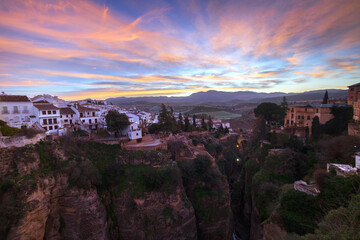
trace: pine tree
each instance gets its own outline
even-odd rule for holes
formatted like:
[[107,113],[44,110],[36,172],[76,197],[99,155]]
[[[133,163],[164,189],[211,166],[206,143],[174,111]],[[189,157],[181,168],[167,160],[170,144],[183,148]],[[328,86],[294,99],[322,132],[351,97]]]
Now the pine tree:
[[190,130],[190,124],[188,116],[185,116],[184,123],[184,131],[187,132]]
[[210,115],[209,114],[208,123],[207,123],[209,131],[211,131],[213,127],[213,122]]
[[288,103],[286,98],[284,95],[283,100],[280,105],[283,112],[284,117],[285,116],[288,110]]
[[204,116],[202,116],[201,127],[203,130],[207,130],[207,125],[206,125]]
[[179,118],[178,123],[180,130],[184,130],[184,125],[182,115],[183,114],[179,113]]
[[328,104],[328,92],[326,89],[326,91],[323,98],[322,104]]

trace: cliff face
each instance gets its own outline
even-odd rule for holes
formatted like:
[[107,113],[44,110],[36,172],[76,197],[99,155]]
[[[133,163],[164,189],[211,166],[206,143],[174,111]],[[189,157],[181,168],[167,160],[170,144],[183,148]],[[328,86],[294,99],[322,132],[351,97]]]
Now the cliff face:
[[[176,163],[167,160],[163,153],[130,153],[98,143],[96,151],[104,151],[95,153],[89,152],[96,148],[83,149],[80,143],[73,153],[70,147],[75,148],[74,144],[65,148],[61,143],[53,142],[27,146],[23,148],[9,148],[0,150],[0,221],[4,223],[0,229],[0,239],[7,239],[194,239],[230,239],[232,232],[232,217],[230,206],[229,188],[226,180],[215,166],[209,168],[208,173],[212,180],[200,179],[192,185],[182,183],[182,175]],[[81,158],[73,157],[76,149]],[[150,165],[143,165],[149,161]]]
[[168,193],[164,192],[151,192],[135,198],[131,197],[131,190],[125,192],[114,198],[114,211],[119,229],[119,233],[120,239],[193,239],[197,239],[196,220],[192,206],[187,199],[183,187],[179,187]]

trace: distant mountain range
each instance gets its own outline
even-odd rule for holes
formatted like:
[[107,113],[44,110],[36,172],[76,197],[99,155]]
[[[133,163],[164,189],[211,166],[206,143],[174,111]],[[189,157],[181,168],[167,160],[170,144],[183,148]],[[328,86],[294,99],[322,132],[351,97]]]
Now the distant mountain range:
[[[267,93],[261,93],[249,91],[227,92],[211,90],[212,91],[194,93],[189,96],[185,97],[168,97],[164,96],[152,97],[123,97],[111,98],[107,99],[107,102],[115,104],[133,102],[163,103],[194,103],[192,104],[209,103],[242,102],[262,102],[266,101],[273,102],[281,102],[284,96],[286,97],[288,102],[299,101],[307,101],[320,100],[324,97],[325,90],[308,91],[301,93],[285,93],[281,92]],[[332,89],[328,90],[330,100],[331,99],[347,98],[348,90]]]

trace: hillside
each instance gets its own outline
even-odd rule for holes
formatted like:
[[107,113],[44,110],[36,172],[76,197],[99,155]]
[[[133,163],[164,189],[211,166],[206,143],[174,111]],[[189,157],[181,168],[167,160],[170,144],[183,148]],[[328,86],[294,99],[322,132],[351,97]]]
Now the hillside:
[[[154,97],[125,97],[111,98],[107,99],[108,102],[113,104],[130,103],[141,102],[142,104],[146,103],[181,103],[186,104],[215,103],[224,103],[232,102],[236,103],[245,102],[262,102],[266,101],[275,102],[280,102],[284,96],[287,97],[288,101],[295,101],[318,100],[322,100],[325,90],[321,90],[311,91],[300,93],[284,93],[280,92],[270,93],[261,93],[249,91],[228,92],[218,91],[210,90],[212,91],[194,93],[189,96],[185,97],[168,97],[164,96]],[[347,90],[331,89],[328,90],[330,98],[347,98]]]

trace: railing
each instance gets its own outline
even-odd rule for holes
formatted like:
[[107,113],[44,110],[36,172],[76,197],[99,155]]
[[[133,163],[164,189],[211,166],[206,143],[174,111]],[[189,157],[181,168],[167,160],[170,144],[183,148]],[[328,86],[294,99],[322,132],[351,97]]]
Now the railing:
[[3,109],[2,114],[9,114],[9,111],[8,110],[4,111]]
[[21,113],[17,110],[14,110],[13,113],[14,114],[18,114]]

